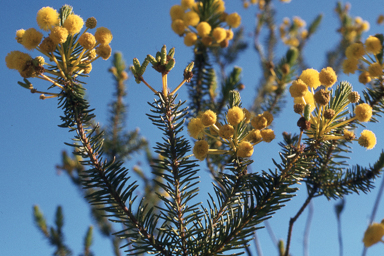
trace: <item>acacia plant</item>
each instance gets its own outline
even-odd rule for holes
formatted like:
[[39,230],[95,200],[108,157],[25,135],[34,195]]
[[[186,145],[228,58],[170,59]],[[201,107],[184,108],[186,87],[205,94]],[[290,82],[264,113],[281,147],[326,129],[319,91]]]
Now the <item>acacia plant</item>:
[[[185,45],[193,48],[193,59],[184,70],[182,81],[177,85],[169,85],[167,79],[175,64],[175,48],[167,50],[165,45],[156,54],[136,57],[130,69],[137,83],[144,83],[156,97],[149,105],[147,116],[164,135],[155,144],[154,151],[159,157],[152,157],[146,141],[136,131],[130,132],[124,131],[125,109],[122,99],[126,92],[124,84],[127,76],[121,54],[115,54],[111,71],[116,81],[116,98],[111,105],[110,128],[99,127],[95,119],[94,110],[85,97],[86,79],[92,68],[92,63],[99,58],[108,59],[111,55],[112,35],[108,28],[98,27],[93,35],[87,31],[96,27],[96,19],[92,17],[85,22],[68,6],[64,6],[58,11],[46,6],[37,13],[38,26],[50,34],[42,40],[43,34],[33,28],[17,31],[15,39],[29,50],[36,49],[43,55],[34,58],[20,51],[10,51],[5,60],[8,67],[17,70],[24,79],[19,85],[39,95],[41,99],[56,98],[62,111],[60,126],[74,133],[73,143],[65,143],[73,149],[74,158],[63,152],[63,164],[57,168],[67,172],[89,202],[101,230],[107,235],[115,231],[106,218],[123,226],[112,239],[115,246],[115,255],[120,255],[119,248],[122,238],[124,251],[129,255],[148,253],[162,255],[237,255],[246,250],[256,230],[262,228],[263,222],[279,211],[296,193],[300,184],[308,189],[308,197],[296,215],[290,220],[286,246],[280,246],[280,254],[288,256],[293,224],[314,197],[323,196],[329,199],[342,198],[349,193],[368,192],[384,166],[384,153],[370,167],[354,166],[350,169],[345,162],[336,159],[348,155],[353,141],[368,149],[376,145],[375,133],[365,128],[357,138],[354,132],[362,123],[377,122],[384,108],[383,55],[383,35],[369,36],[364,43],[359,42],[363,28],[349,22],[347,10],[340,3],[336,9],[340,17],[342,38],[339,48],[346,57],[338,51],[328,53],[328,63],[320,72],[306,67],[302,50],[321,22],[321,14],[311,23],[308,30],[304,29],[305,23],[296,17],[291,24],[287,19],[279,28],[281,40],[291,46],[278,62],[273,54],[277,39],[273,8],[269,0],[259,2],[259,13],[255,30],[255,49],[259,53],[263,75],[252,109],[246,109],[241,103],[241,68],[235,67],[228,75],[225,70],[247,46],[242,37],[241,18],[236,12],[227,14],[222,0],[203,0],[198,2],[182,0],[180,5],[171,6],[170,13],[173,31],[183,37]],[[250,171],[254,149],[274,140],[273,122],[284,105],[284,96],[288,90],[294,102],[294,112],[298,114],[297,131],[284,132],[279,160],[273,160],[274,166],[267,170]],[[146,150],[153,177],[147,177],[139,168],[133,169],[155,193],[148,189],[146,198],[137,196],[138,181],[130,178],[130,172],[122,163],[138,150]],[[56,255],[70,255],[70,249],[63,242],[61,229],[63,216],[59,206],[56,217],[56,227],[48,228],[39,209],[35,206],[35,219],[39,228],[56,248]],[[338,82],[337,72],[342,68],[345,73],[361,72],[359,81],[370,85],[360,94],[347,82]],[[199,181],[205,174],[199,171],[198,161],[204,161],[213,178],[213,194],[199,194]],[[384,233],[384,224],[374,224],[367,231],[363,242],[368,246],[380,241]],[[151,86],[144,78],[148,64],[161,75],[162,89]],[[47,90],[38,90],[30,83],[30,78],[39,78],[49,83]],[[92,228],[89,228],[85,239],[84,255],[91,255],[90,249]],[[178,100],[177,92],[186,83],[190,100]],[[263,28],[269,31],[264,47],[259,41],[260,32]],[[219,67],[220,75],[216,75],[214,64]],[[138,58],[145,59],[141,64]]]

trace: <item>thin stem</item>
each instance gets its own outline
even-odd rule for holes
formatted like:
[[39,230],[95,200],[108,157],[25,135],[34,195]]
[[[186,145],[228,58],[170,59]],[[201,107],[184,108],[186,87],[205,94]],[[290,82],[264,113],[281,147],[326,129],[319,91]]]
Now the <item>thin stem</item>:
[[256,249],[257,255],[259,256],[263,256],[263,255],[259,241],[257,235],[256,231],[254,231],[254,241]]
[[310,228],[312,220],[313,214],[313,202],[311,201],[309,205],[308,211],[308,215],[305,227],[304,237],[303,242],[303,246],[304,256],[309,256],[308,243],[309,245],[309,236]]

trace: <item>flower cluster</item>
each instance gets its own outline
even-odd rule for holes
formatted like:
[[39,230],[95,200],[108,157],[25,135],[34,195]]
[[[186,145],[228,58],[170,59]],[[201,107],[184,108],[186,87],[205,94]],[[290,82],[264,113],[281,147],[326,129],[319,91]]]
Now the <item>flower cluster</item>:
[[[85,21],[79,16],[73,13],[72,7],[66,5],[61,8],[60,13],[56,10],[50,7],[44,7],[38,11],[36,20],[39,27],[44,31],[49,32],[48,36],[44,37],[42,33],[34,28],[30,28],[26,30],[22,29],[16,31],[16,41],[21,44],[28,50],[38,50],[43,56],[32,58],[29,54],[18,51],[13,51],[8,54],[5,59],[7,67],[19,71],[20,75],[25,78],[37,77],[48,81],[63,90],[59,80],[66,80],[70,77],[75,77],[90,73],[92,69],[92,62],[100,57],[106,61],[111,55],[111,48],[109,45],[112,39],[112,35],[109,29],[102,27],[98,27],[94,35],[86,31],[96,27],[97,22],[94,17],[89,18]],[[19,83],[34,93],[42,93],[33,88],[30,83],[25,84]],[[41,95],[40,98],[43,99],[57,97],[58,94],[45,92],[50,96]],[[47,63],[44,57],[53,63],[51,64]],[[81,33],[81,31],[85,24],[86,29]]]
[[365,232],[364,236],[363,241],[365,247],[369,247],[379,242],[380,242],[384,243],[383,239],[384,233],[384,219],[380,222],[382,223],[373,223],[369,226]]
[[359,77],[359,82],[366,84],[370,82],[374,79],[382,77],[383,73],[383,67],[379,60],[377,56],[378,54],[382,53],[382,42],[379,37],[373,36],[369,36],[366,40],[364,44],[359,42],[351,44],[347,48],[345,52],[347,59],[344,60],[343,65],[343,72],[346,74],[354,74],[356,70],[362,71]]
[[349,42],[354,42],[360,38],[361,38],[362,33],[368,31],[370,27],[370,25],[368,21],[364,21],[361,17],[355,17],[354,19],[349,22],[348,21],[348,25],[342,27],[339,31]]
[[[354,116],[345,120],[344,116],[347,111],[348,104],[354,104],[359,102],[360,98],[359,93],[351,91],[351,87],[347,82],[342,82],[338,89],[345,92],[345,95],[338,95],[340,101],[332,100],[332,93],[329,89],[336,83],[337,79],[336,72],[330,67],[322,69],[320,73],[314,69],[307,69],[302,72],[299,78],[293,82],[289,90],[294,100],[294,111],[302,116],[297,123],[303,133],[305,130],[308,137],[320,140],[336,140],[341,139],[349,141],[355,139],[354,132],[347,129],[347,125],[356,120],[360,122],[369,122],[372,116],[372,107],[366,103],[361,103],[354,107]],[[376,138],[374,133],[368,130],[364,130],[361,135],[357,140],[360,145],[368,149],[372,149],[376,143]]]
[[307,38],[308,34],[308,32],[306,28],[306,22],[299,17],[295,16],[294,18],[293,16],[292,23],[289,18],[284,18],[283,22],[279,27],[280,37],[282,40],[284,44],[291,46],[297,47],[301,42]]
[[[243,6],[246,10],[250,5],[258,5],[258,7],[261,11],[263,9],[266,3],[266,1],[264,0],[244,0],[243,2]],[[280,2],[287,3],[291,2],[291,0],[280,0]]]
[[[211,110],[208,110],[196,117],[191,119],[188,125],[188,131],[191,137],[199,140],[195,144],[193,151],[195,157],[201,161],[205,159],[208,154],[232,154],[242,158],[251,157],[254,151],[254,146],[261,142],[271,142],[275,137],[274,131],[268,128],[271,124],[273,120],[272,114],[267,111],[251,118],[250,112],[244,108],[240,108],[239,106],[234,106],[228,110],[224,124],[218,122],[216,113]],[[215,142],[216,145],[223,145],[223,147],[229,149],[210,149],[207,140],[208,138],[212,138]]]
[[189,47],[200,43],[205,46],[214,46],[227,47],[229,42],[233,37],[233,33],[232,28],[236,28],[240,26],[241,22],[241,17],[236,13],[229,14],[225,12],[225,4],[223,0],[216,0],[212,2],[208,1],[202,2],[196,2],[193,0],[181,0],[181,4],[172,6],[170,10],[170,15],[172,20],[172,24],[171,26],[174,32],[179,35],[184,37],[184,44]]

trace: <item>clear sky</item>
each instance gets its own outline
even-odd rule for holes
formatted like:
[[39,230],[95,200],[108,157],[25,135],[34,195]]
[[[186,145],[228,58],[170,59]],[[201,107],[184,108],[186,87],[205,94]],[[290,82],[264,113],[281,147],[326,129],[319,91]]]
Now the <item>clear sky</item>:
[[[4,59],[7,53],[13,50],[27,51],[14,40],[16,30],[33,27],[37,29],[36,14],[41,7],[48,6],[58,9],[64,4],[72,5],[76,14],[84,18],[95,16],[99,26],[107,27],[112,31],[114,38],[111,44],[113,51],[121,51],[129,65],[135,56],[142,61],[148,53],[154,55],[165,43],[169,48],[176,47],[176,66],[168,77],[172,89],[181,81],[181,74],[187,63],[193,59],[192,49],[184,46],[183,40],[171,31],[169,12],[170,7],[180,1],[136,1],[132,0],[120,1],[33,1],[19,0],[15,1],[3,1],[0,19],[3,34],[0,38],[0,67],[2,79],[0,98],[0,117],[2,124],[0,128],[0,158],[2,162],[0,184],[0,255],[8,256],[21,255],[51,255],[54,251],[33,224],[32,208],[36,203],[43,210],[49,224],[53,224],[57,205],[63,206],[65,217],[64,231],[67,243],[77,256],[82,251],[83,238],[88,227],[92,222],[87,204],[66,176],[57,174],[54,166],[61,163],[60,155],[62,150],[71,150],[62,142],[70,142],[73,135],[58,127],[61,112],[55,99],[43,101],[16,84],[22,79],[16,71],[7,69]],[[286,17],[299,16],[308,23],[320,13],[325,15],[318,33],[310,40],[304,52],[308,65],[319,70],[323,68],[326,51],[333,48],[339,39],[336,32],[338,24],[334,9],[337,2],[333,0],[321,1],[293,0],[287,5],[275,0],[278,24]],[[344,246],[344,255],[361,255],[363,246],[361,241],[382,179],[377,179],[377,188],[368,194],[346,196],[346,207],[342,215],[342,230]],[[315,198],[313,202],[314,214],[309,237],[309,252],[311,256],[338,255],[337,226],[334,210],[335,201],[328,201],[324,198]],[[258,57],[252,46],[252,34],[255,24],[255,5],[245,11],[240,0],[226,0],[226,12],[239,12],[249,45],[247,52],[242,54],[236,64],[243,68],[243,82],[246,87],[242,92],[244,106],[250,107],[261,74]],[[149,140],[152,147],[161,135],[144,115],[150,111],[146,102],[154,100],[152,93],[141,84],[137,85],[132,78],[128,83],[128,129],[140,128],[141,134]],[[112,98],[113,80],[107,70],[111,65],[111,61],[98,60],[93,66],[93,70],[86,82],[89,101],[96,108],[97,121],[104,125],[107,120],[107,106]],[[255,148],[253,171],[274,168],[271,158],[279,159],[278,146],[283,131],[297,133],[296,121],[298,116],[292,116],[292,104],[288,101],[286,110],[276,119],[274,128],[278,138],[262,151]],[[351,13],[370,22],[371,28],[363,37],[383,32],[383,26],[379,27],[375,22],[379,14],[384,14],[382,0],[353,0]],[[293,216],[305,200],[306,189],[301,185],[299,194],[270,220],[270,224],[277,238],[286,240],[289,218]],[[384,145],[383,124],[368,124],[376,134],[378,143],[373,150],[367,151],[354,144],[351,164],[368,165],[377,159]],[[302,255],[303,235],[307,212],[306,210],[294,226],[291,255]],[[277,255],[277,249],[272,243],[267,231],[263,229],[257,232],[264,255]],[[96,255],[112,255],[110,244],[96,232],[92,249]],[[147,81],[155,87],[161,84],[160,75],[149,68],[146,73]],[[357,82],[356,76],[340,76],[338,81],[349,80],[356,90],[360,90],[364,87]],[[384,245],[378,244],[369,249],[367,255],[383,255]],[[381,203],[374,221],[379,222],[384,216],[384,202]],[[40,80],[31,79],[37,89],[45,89],[47,84]],[[188,99],[185,86],[180,92],[180,99]],[[206,190],[202,188],[200,195],[203,202],[207,199]],[[279,58],[287,48],[280,44],[278,54]],[[203,163],[200,177],[208,177]],[[126,162],[127,168],[131,168],[137,160]],[[252,243],[251,248],[255,255],[255,248]],[[33,57],[39,52],[32,52]]]

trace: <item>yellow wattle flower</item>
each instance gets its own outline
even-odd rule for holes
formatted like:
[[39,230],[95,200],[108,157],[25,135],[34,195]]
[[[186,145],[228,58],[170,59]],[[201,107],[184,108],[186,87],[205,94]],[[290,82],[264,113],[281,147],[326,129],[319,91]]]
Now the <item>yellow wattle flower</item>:
[[233,126],[235,126],[241,122],[244,118],[244,113],[242,109],[240,107],[236,106],[228,110],[227,117],[227,122]]
[[189,47],[194,45],[198,38],[196,34],[192,32],[190,32],[186,34],[184,38],[184,44]]
[[320,71],[319,78],[319,79],[322,85],[323,85],[326,87],[330,87],[334,84],[335,84],[337,80],[337,76],[335,72],[332,67],[326,67],[328,68],[324,68]]
[[310,68],[303,71],[302,72],[299,78],[300,79],[309,87],[314,88],[312,89],[317,89],[317,87],[321,85],[319,78],[319,72],[316,70],[312,68]]
[[37,47],[40,43],[42,39],[43,35],[42,33],[33,28],[29,28],[31,29],[27,29],[24,33],[21,40],[21,43],[26,49],[31,50]]
[[247,157],[251,157],[254,151],[254,149],[251,143],[247,141],[244,141],[240,142],[237,148],[237,152],[236,153],[238,157],[243,157],[241,158]]
[[208,153],[209,147],[208,143],[204,140],[200,140],[196,142],[193,148],[193,153],[196,158],[201,161],[203,161],[206,157]]
[[175,6],[172,6],[170,10],[170,14],[172,21],[176,20],[177,19],[183,19],[184,12],[184,8],[183,10],[182,6],[178,5],[173,5]]
[[198,24],[196,28],[199,36],[202,37],[206,36],[210,34],[212,28],[211,28],[210,24],[204,21]]
[[239,14],[235,12],[236,13],[234,13],[227,15],[227,16],[225,20],[228,25],[233,28],[236,28],[240,26],[241,22],[241,18]]
[[108,28],[102,27],[98,27],[95,33],[95,35],[96,41],[101,44],[108,44],[112,41],[113,37],[111,32]]
[[369,53],[375,54],[375,55],[381,52],[382,48],[382,46],[381,42],[377,37],[373,36],[370,36],[366,39],[365,44],[365,50]]
[[88,50],[93,48],[96,44],[96,40],[94,36],[90,33],[86,32],[79,37],[78,42],[83,48]]
[[65,43],[67,39],[68,35],[69,34],[67,29],[63,27],[57,26],[52,29],[50,34],[49,36],[50,38],[56,45],[61,43]]
[[45,31],[48,31],[55,26],[57,26],[59,23],[59,13],[54,9],[50,7],[43,7],[38,11],[36,19],[39,27]]
[[291,86],[289,89],[291,96],[291,97],[295,98],[296,97],[302,97],[306,95],[309,92],[308,89],[307,85],[303,80],[299,79],[294,81],[293,81]]
[[211,110],[206,110],[201,116],[201,120],[204,126],[210,126],[216,123],[217,119],[217,117],[216,113]]
[[369,247],[381,241],[383,236],[384,236],[384,224],[380,223],[372,223],[367,229],[364,234],[363,242],[365,247]]
[[[84,21],[83,20],[80,16],[73,14],[72,14],[68,16],[64,22],[63,27],[65,27],[68,31],[69,34],[72,35],[79,33],[84,25]],[[108,41],[107,45],[109,43]]]
[[361,122],[367,122],[371,119],[372,115],[372,108],[369,104],[365,103],[364,103],[357,105],[354,111],[355,114],[357,119]]

